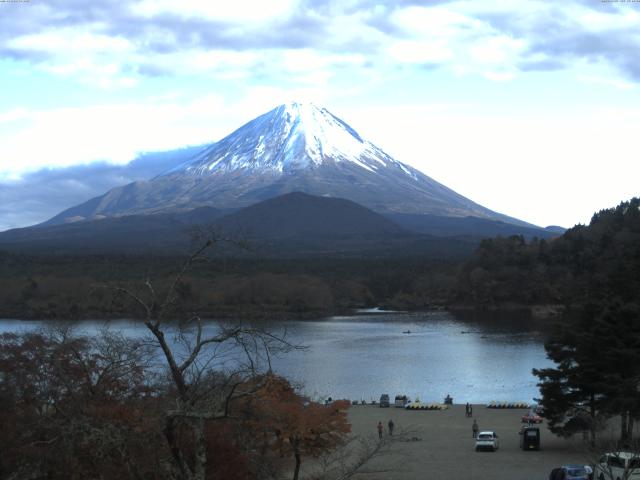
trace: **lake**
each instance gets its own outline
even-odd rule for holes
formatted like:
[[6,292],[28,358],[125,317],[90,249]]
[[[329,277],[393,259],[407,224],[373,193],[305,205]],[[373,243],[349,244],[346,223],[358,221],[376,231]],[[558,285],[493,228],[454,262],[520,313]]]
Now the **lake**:
[[[391,395],[402,394],[428,402],[441,402],[446,394],[452,395],[455,403],[485,403],[495,400],[532,402],[539,395],[532,369],[552,365],[545,357],[542,333],[528,327],[528,322],[514,314],[504,318],[460,319],[447,311],[411,313],[375,312],[348,316],[339,316],[313,321],[280,321],[271,324],[275,333],[286,329],[289,342],[309,347],[303,351],[294,351],[272,361],[274,370],[301,385],[305,393],[317,399],[329,397],[371,401],[386,392]],[[0,332],[38,329],[51,322],[0,319]],[[108,326],[131,336],[146,335],[146,330],[140,322],[128,320],[107,321]],[[90,334],[105,326],[105,321],[82,321],[75,324],[78,332]],[[214,329],[218,323],[211,321],[207,323],[208,329]]]

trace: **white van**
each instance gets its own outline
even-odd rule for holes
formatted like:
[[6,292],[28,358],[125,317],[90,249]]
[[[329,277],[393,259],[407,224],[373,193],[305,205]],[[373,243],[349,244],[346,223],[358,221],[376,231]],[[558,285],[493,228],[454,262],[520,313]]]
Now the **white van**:
[[498,449],[499,445],[498,435],[492,431],[480,431],[476,438],[475,447],[476,451],[484,450],[495,451]]
[[627,452],[613,452],[604,454],[598,461],[594,468],[594,474],[593,478],[597,480],[640,480],[640,454]]

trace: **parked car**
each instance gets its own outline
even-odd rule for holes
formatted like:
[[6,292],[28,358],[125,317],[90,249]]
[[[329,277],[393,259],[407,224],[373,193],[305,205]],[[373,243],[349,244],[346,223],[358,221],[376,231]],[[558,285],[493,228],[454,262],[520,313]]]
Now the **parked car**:
[[527,427],[523,426],[519,433],[520,433],[520,448],[524,450],[540,450],[540,429],[537,427]]
[[380,396],[380,400],[379,403],[380,407],[386,408],[390,406],[389,394],[383,394]]
[[533,411],[530,411],[526,414],[522,416],[522,423],[536,423],[534,424],[542,423],[543,421],[542,417],[536,413],[532,410]]
[[476,451],[485,450],[494,451],[499,448],[499,443],[498,436],[495,432],[491,431],[480,431],[476,437],[475,448]]
[[577,465],[566,465],[553,469],[549,477],[549,480],[590,480],[585,466],[575,464]]
[[614,452],[606,453],[599,459],[594,468],[594,479],[601,480],[616,480],[625,478],[629,480],[636,480],[640,479],[640,454],[622,451],[620,452]]

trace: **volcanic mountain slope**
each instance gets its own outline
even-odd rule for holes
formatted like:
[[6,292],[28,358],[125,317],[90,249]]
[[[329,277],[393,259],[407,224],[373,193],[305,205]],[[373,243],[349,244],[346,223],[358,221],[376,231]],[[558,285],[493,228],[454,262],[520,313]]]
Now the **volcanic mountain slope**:
[[182,254],[191,250],[201,242],[192,234],[212,232],[240,242],[249,248],[239,248],[234,243],[218,242],[215,254],[220,255],[285,258],[312,257],[400,257],[410,255],[441,258],[467,256],[475,246],[474,242],[409,233],[381,215],[348,200],[311,196],[297,191],[255,204],[228,215],[210,207],[203,207],[185,212],[144,215],[133,215],[82,222],[16,229],[0,233],[0,251],[30,253],[85,254],[131,253],[136,254]]
[[390,220],[360,205],[348,200],[313,196],[299,192],[293,192],[257,203],[220,219],[215,223],[220,231],[240,234],[250,237],[278,239],[311,237],[316,238],[343,237],[375,237],[402,236],[408,233]]
[[44,224],[55,224],[96,218],[188,210],[206,205],[224,210],[241,208],[283,194],[298,191],[318,196],[344,198],[358,203],[379,213],[397,213],[454,217],[471,216],[531,227],[525,222],[494,212],[471,201],[409,166],[397,161],[363,138],[352,128],[325,109],[311,104],[292,103],[280,106],[248,123],[217,143],[205,148],[185,163],[147,182],[137,182],[113,189],[105,194],[63,212]]
[[202,207],[185,212],[177,212],[149,215],[133,215],[51,225],[40,225],[35,227],[19,228],[0,232],[0,251],[76,254],[74,253],[139,253],[178,252],[183,253],[192,246],[192,232],[197,225],[212,225],[225,213],[210,207]]

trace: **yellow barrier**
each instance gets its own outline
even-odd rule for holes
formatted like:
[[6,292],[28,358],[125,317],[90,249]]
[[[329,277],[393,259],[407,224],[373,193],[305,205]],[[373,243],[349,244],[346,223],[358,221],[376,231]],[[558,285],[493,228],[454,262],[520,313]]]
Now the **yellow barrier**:
[[449,408],[449,405],[431,403],[433,404],[424,404],[420,402],[414,402],[409,404],[404,408],[411,410],[445,410]]
[[490,401],[486,406],[487,408],[502,409],[527,409],[531,408],[529,404],[525,402],[516,402],[494,401]]

